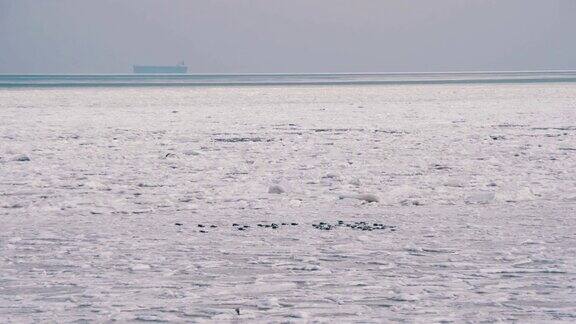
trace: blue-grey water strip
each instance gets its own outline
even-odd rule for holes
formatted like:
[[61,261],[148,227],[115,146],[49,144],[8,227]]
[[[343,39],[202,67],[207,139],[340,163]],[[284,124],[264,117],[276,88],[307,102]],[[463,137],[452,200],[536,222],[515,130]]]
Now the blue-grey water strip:
[[469,72],[447,73],[352,73],[330,74],[181,74],[163,75],[151,74],[147,75],[129,74],[123,74],[65,75],[16,75],[0,74],[0,87],[115,87],[168,86],[201,86],[298,85],[360,85],[381,84],[386,85],[429,84],[524,83],[576,82],[576,71],[541,71],[529,72]]

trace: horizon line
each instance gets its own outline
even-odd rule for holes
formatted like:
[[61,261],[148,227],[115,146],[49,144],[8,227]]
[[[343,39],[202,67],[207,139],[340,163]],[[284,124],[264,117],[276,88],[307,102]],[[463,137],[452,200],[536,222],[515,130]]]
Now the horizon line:
[[511,73],[509,74],[520,73],[576,73],[576,69],[571,69],[567,70],[482,70],[460,71],[453,71],[401,72],[239,72],[235,73],[219,72],[214,73],[210,72],[198,73],[122,73],[0,73],[0,77],[21,76],[170,76],[174,77],[183,76],[266,76],[297,75],[419,75],[450,74],[454,75],[463,74],[500,74]]

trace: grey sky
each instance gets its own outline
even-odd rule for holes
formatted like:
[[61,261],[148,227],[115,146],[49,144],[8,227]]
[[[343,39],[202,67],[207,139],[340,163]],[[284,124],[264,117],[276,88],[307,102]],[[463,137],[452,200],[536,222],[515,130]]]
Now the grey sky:
[[576,69],[576,0],[0,0],[0,73],[128,73],[132,64],[173,64],[185,60],[192,73],[289,72],[367,72]]

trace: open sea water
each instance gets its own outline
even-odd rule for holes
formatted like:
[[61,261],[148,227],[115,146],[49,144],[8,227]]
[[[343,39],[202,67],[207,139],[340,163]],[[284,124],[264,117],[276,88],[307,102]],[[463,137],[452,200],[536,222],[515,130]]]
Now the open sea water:
[[529,83],[552,82],[576,82],[576,71],[542,71],[534,72],[529,71],[525,72],[469,72],[447,73],[351,73],[329,74],[324,73],[312,74],[163,74],[99,74],[87,75],[0,75],[0,87],[9,87],[92,86],[159,86],[222,85],[261,85],[270,84],[274,85],[307,84],[311,85],[348,84],[458,84],[475,83]]

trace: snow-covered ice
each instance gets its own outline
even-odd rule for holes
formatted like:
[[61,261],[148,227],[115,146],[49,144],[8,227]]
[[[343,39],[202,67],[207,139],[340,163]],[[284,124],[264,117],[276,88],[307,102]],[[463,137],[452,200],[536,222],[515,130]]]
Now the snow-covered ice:
[[[237,319],[280,322],[394,322],[485,321],[576,322],[576,84],[528,84],[379,85],[301,86],[0,89],[0,316],[2,322],[137,321],[233,321]],[[342,225],[364,222],[378,231]]]

